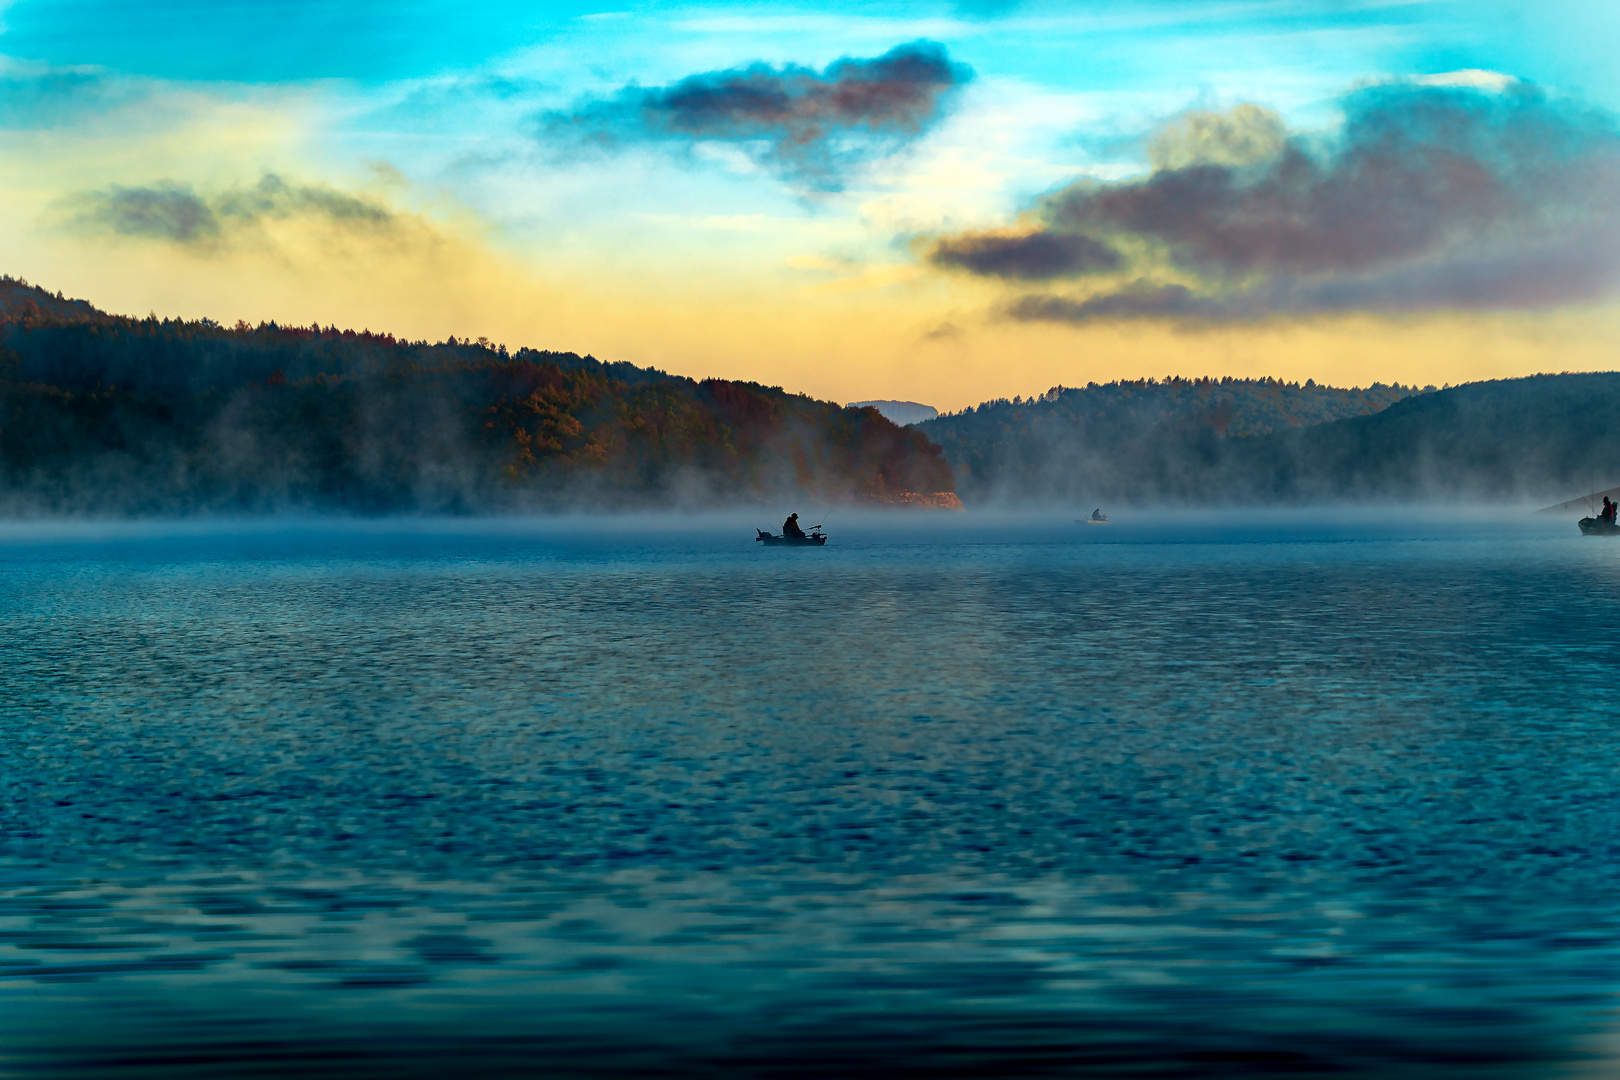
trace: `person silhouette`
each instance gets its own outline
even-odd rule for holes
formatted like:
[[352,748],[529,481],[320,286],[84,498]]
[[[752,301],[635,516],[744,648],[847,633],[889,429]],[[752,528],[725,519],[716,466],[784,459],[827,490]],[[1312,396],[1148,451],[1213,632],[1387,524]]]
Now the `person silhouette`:
[[1616,512],[1619,508],[1616,504],[1612,503],[1608,496],[1604,496],[1603,501],[1603,508],[1599,515],[1599,520],[1614,524],[1616,523]]
[[805,538],[805,534],[798,524],[798,517],[797,513],[791,513],[782,526],[784,537],[801,538]]

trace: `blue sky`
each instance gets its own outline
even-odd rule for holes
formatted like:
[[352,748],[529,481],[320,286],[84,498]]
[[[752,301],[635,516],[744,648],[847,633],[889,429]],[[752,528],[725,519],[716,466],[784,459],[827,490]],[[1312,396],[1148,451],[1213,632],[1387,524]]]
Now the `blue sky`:
[[[1438,381],[1612,365],[1614,315],[1601,251],[1541,243],[1548,231],[1607,237],[1609,214],[1610,117],[1620,110],[1620,19],[1603,3],[1191,2],[619,5],[415,2],[125,3],[21,0],[0,6],[0,245],[16,262],[0,268],[117,310],[369,326],[420,336],[472,335],[783,385],[834,398],[907,397],[947,406],[1056,385],[1147,374],[1266,374],[1339,383]],[[1242,213],[1282,225],[1263,162],[1230,158],[1232,140],[1268,132],[1326,170],[1307,201],[1321,211],[1373,151],[1347,142],[1342,127],[1368,85],[1414,87],[1399,107],[1422,110],[1443,97],[1482,125],[1478,163],[1505,152],[1513,123],[1551,124],[1580,144],[1560,178],[1492,164],[1498,209],[1482,217],[1465,187],[1429,188],[1435,237],[1382,250],[1380,267],[1212,262],[1210,243],[1137,218],[1099,216],[1091,185],[1147,185],[1159,169],[1216,168],[1246,193]],[[1088,237],[1118,253],[1106,267],[1031,274],[938,252],[1003,251],[1039,232],[1049,253],[1082,227],[1053,213],[1083,206]],[[940,55],[947,77],[895,75],[883,57]],[[1406,290],[1433,302],[1390,304],[1391,291],[1445,271],[1455,287]],[[1418,145],[1402,183],[1426,185],[1438,143]],[[1532,273],[1570,286],[1509,288],[1502,276]],[[1489,265],[1495,283],[1454,282],[1471,265]],[[1376,201],[1354,211],[1390,225]],[[1227,148],[1186,150],[1194,136]]]

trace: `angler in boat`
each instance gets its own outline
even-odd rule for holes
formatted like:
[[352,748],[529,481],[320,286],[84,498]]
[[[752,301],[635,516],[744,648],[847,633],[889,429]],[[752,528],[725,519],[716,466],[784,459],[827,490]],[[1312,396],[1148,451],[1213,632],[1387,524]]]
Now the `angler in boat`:
[[821,531],[821,525],[813,526],[809,535],[799,526],[797,513],[792,513],[784,523],[780,537],[763,530],[757,530],[756,541],[768,545],[825,545],[826,537]]
[[1583,535],[1620,535],[1620,527],[1615,519],[1620,512],[1620,504],[1612,503],[1608,496],[1604,496],[1602,509],[1596,519],[1589,517],[1581,519],[1578,524]]

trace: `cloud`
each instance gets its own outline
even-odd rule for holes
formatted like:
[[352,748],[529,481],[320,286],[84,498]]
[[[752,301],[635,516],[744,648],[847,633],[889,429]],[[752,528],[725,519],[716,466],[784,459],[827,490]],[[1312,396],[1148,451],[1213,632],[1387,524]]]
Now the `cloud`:
[[292,184],[273,174],[266,174],[254,186],[227,190],[211,197],[200,196],[188,186],[165,180],[144,187],[113,186],[105,190],[81,194],[69,200],[71,225],[80,231],[105,233],[131,238],[157,240],[193,248],[215,247],[254,224],[299,218],[317,220],[339,228],[387,231],[395,225],[395,213],[378,203],[327,187]]
[[1304,316],[1326,313],[1417,313],[1436,310],[1473,312],[1549,308],[1610,293],[1620,284],[1620,271],[1611,247],[1595,245],[1579,250],[1551,243],[1524,247],[1502,257],[1461,256],[1365,276],[1278,275],[1241,288],[1224,291],[1198,291],[1181,284],[1161,284],[1144,278],[1082,299],[1050,295],[1024,295],[1003,306],[1002,314],[1016,321],[1090,322],[1167,319],[1183,322],[1232,322],[1257,320],[1278,315]]
[[1116,184],[1076,183],[1043,199],[1033,210],[1040,228],[1022,241],[1031,248],[1041,236],[1058,252],[1082,240],[1132,255],[1115,265],[1081,261],[1051,274],[1009,274],[991,258],[982,263],[941,253],[975,250],[982,233],[938,239],[929,261],[986,276],[1044,278],[1112,275],[1127,282],[1077,297],[1034,296],[1014,301],[1005,310],[1014,318],[1077,322],[1132,318],[1237,320],[1328,311],[1491,310],[1546,307],[1604,299],[1620,284],[1620,133],[1612,115],[1550,100],[1533,86],[1470,74],[1463,78],[1369,86],[1343,99],[1344,126],[1330,138],[1287,132],[1274,115],[1249,105],[1222,114],[1192,113],[1168,124],[1151,143],[1154,170],[1144,178]]
[[1521,81],[1510,75],[1484,69],[1463,69],[1454,71],[1415,77],[1410,80],[1414,85],[1433,86],[1463,86],[1500,92],[1518,85]]
[[1191,111],[1164,125],[1149,142],[1149,161],[1155,170],[1176,170],[1198,165],[1210,165],[1243,168],[1274,160],[1286,148],[1287,132],[1280,116],[1252,104],[1242,104],[1227,112]]
[[211,208],[188,188],[167,181],[151,187],[127,188],[116,185],[91,197],[78,219],[80,224],[98,226],[122,236],[165,240],[181,244],[198,244],[216,239],[220,231],[219,220]]
[[385,227],[392,223],[394,214],[378,203],[322,186],[290,185],[274,174],[265,174],[255,187],[227,192],[215,201],[222,217],[246,220],[269,218],[283,219],[300,215],[323,217],[334,222],[359,224],[376,227]]
[[842,58],[819,72],[806,67],[765,65],[697,74],[662,88],[627,87],[611,99],[588,102],[570,112],[545,114],[539,127],[543,136],[558,139],[571,135],[606,147],[625,141],[693,142],[716,141],[740,144],[774,171],[821,189],[837,189],[840,173],[853,164],[893,150],[922,134],[941,116],[949,95],[973,77],[967,66],[950,60],[943,45],[921,41],[900,45],[876,59]]
[[928,253],[928,261],[938,267],[965,270],[976,274],[1011,279],[1041,280],[1067,276],[1111,271],[1123,264],[1121,256],[1108,245],[1081,234],[1045,231],[1024,235],[970,233],[938,241]]
[[1018,321],[1088,322],[1098,320],[1212,314],[1207,304],[1202,306],[1198,297],[1184,285],[1157,285],[1139,280],[1113,293],[1102,294],[1081,300],[1058,296],[1023,296],[1006,306],[1006,315]]

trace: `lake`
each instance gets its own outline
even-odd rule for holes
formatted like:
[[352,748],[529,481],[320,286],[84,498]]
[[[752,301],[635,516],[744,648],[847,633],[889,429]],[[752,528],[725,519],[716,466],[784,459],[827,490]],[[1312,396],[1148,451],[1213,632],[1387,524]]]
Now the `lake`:
[[782,510],[752,516],[0,525],[0,1075],[70,1077],[545,1075],[549,1077],[1183,1076],[1606,1076],[1620,1068],[1620,720],[1620,545],[1510,510],[1457,518],[1404,512],[1145,515],[1087,527],[1067,515],[830,516],[826,549],[764,549],[750,538]]

